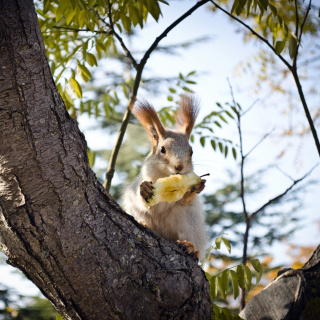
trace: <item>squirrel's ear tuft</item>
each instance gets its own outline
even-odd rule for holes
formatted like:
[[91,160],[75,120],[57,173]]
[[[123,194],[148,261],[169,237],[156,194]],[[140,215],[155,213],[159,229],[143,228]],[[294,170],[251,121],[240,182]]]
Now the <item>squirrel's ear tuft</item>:
[[131,111],[139,121],[146,130],[151,138],[152,144],[159,141],[159,137],[163,137],[164,135],[165,130],[155,110],[147,101],[143,100],[139,101],[137,101],[134,105]]
[[179,103],[179,107],[177,111],[176,120],[179,130],[183,131],[190,137],[193,128],[200,109],[198,100],[195,96],[191,94],[186,94],[188,95],[182,95]]

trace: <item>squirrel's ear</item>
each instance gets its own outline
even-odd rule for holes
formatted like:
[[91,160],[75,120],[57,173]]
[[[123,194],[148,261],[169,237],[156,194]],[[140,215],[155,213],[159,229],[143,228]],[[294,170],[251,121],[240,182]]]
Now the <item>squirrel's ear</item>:
[[165,130],[155,110],[148,102],[143,100],[144,101],[137,101],[134,105],[131,111],[139,121],[145,129],[149,135],[151,139],[152,143],[153,146],[158,143],[160,137],[163,137]]
[[194,95],[190,94],[186,95],[182,95],[179,103],[179,107],[177,111],[176,120],[179,130],[180,130],[186,133],[189,138],[190,136],[193,128],[200,109],[199,104],[199,102]]

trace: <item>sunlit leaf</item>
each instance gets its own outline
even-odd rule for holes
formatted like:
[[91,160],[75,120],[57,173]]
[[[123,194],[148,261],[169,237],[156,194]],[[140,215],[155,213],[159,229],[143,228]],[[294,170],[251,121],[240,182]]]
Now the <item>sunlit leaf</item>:
[[76,98],[82,98],[82,91],[81,87],[77,81],[72,77],[70,78],[69,79],[69,83],[68,81],[69,88],[71,92],[75,97]]
[[230,243],[228,239],[222,237],[221,239],[226,247],[229,253],[231,253],[231,247]]
[[94,65],[98,66],[98,64],[95,56],[92,54],[88,52],[86,55],[86,60],[92,68],[93,64]]
[[217,249],[220,249],[221,245],[221,236],[219,236],[219,237],[215,239],[215,242]]
[[213,276],[210,280],[210,295],[212,300],[216,298],[218,290],[218,284],[217,277]]

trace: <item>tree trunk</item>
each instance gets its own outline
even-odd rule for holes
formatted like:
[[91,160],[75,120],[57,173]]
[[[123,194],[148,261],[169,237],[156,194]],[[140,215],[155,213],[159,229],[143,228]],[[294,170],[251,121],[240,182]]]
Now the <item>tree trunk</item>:
[[250,300],[245,308],[239,315],[248,320],[259,320],[263,319],[268,320],[320,320],[320,244],[307,263],[301,269],[297,270],[287,269],[279,271],[277,278],[266,288]]
[[69,116],[52,78],[46,56],[41,34],[32,0],[0,0],[0,244],[8,259],[8,263],[20,269],[41,291],[52,303],[65,320],[72,319],[210,319],[211,305],[208,283],[203,272],[191,258],[187,256],[174,244],[161,238],[156,234],[140,225],[124,212],[105,191],[89,167],[86,142],[75,121]]

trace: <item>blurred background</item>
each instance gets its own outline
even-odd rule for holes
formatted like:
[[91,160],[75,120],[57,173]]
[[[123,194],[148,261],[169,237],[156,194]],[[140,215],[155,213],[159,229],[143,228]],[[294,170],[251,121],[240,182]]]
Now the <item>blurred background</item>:
[[[260,285],[250,292],[248,298],[255,294],[274,278],[280,267],[300,268],[319,243],[320,215],[319,202],[320,182],[319,158],[292,75],[284,63],[261,41],[240,24],[209,2],[179,24],[163,40],[147,61],[137,99],[146,99],[155,107],[166,126],[174,126],[174,112],[181,93],[194,92],[201,102],[201,109],[191,141],[193,149],[194,171],[199,175],[210,173],[204,191],[201,195],[207,224],[207,231],[213,244],[215,239],[222,234],[231,242],[231,254],[225,249],[211,250],[203,266],[208,273],[213,274],[242,261],[246,225],[243,212],[243,199],[248,215],[254,214],[249,231],[247,259],[259,258],[264,267],[264,274]],[[59,1],[37,1],[36,6],[52,72],[69,112],[77,121],[87,140],[89,161],[99,180],[104,183],[108,163],[127,104],[135,73],[118,42],[110,36],[102,33],[80,32],[64,29],[66,22],[69,27],[85,29],[85,23],[81,23],[81,12],[67,23],[67,10],[58,20]],[[19,272],[5,263],[5,256],[0,254],[0,319],[55,319],[56,313],[41,295],[38,289]],[[320,1],[313,1],[302,39],[297,66],[302,86],[318,135],[320,123],[320,22],[319,15]],[[121,36],[134,57],[139,61],[158,35],[196,3],[193,1],[169,1],[169,5],[160,2],[162,15],[149,14],[143,27],[121,27]],[[118,202],[124,186],[136,177],[146,156],[150,150],[150,143],[144,130],[132,116],[120,151],[110,193]],[[259,19],[259,14],[243,15],[239,18],[271,42],[281,34],[281,30],[274,31],[273,18]],[[278,13],[290,28],[294,30],[293,2],[277,1]],[[70,78],[76,79],[81,89],[81,96],[72,90]],[[216,2],[230,12],[233,2],[226,0]],[[288,42],[282,50],[283,57],[291,62]],[[220,303],[236,309],[238,305],[230,298]],[[306,11],[306,4],[298,0],[301,19]],[[285,193],[294,183],[293,188],[273,203],[268,201]],[[241,179],[244,187],[244,197],[241,199]],[[51,5],[46,13],[42,8]],[[298,183],[294,182],[311,173]]]

